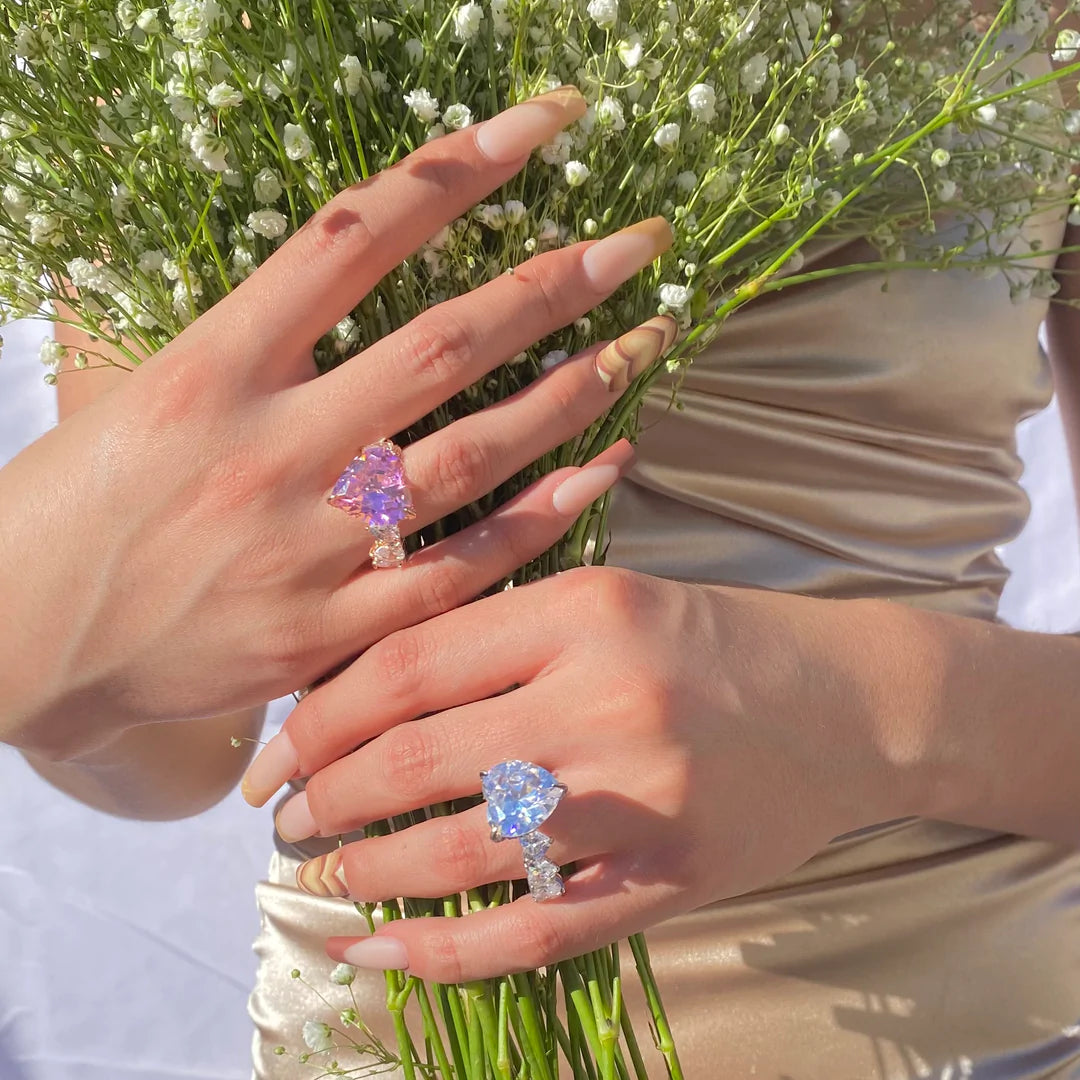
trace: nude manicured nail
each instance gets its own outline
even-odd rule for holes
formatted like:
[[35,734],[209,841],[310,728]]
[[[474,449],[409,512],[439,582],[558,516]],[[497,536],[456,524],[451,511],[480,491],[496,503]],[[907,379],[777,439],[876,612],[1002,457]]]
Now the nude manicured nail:
[[475,138],[476,145],[487,158],[499,164],[511,164],[526,156],[536,147],[551,140],[558,132],[585,114],[588,105],[578,90],[571,86],[563,86],[549,93],[532,98],[493,117],[477,127]]
[[309,860],[299,865],[296,874],[297,887],[313,896],[344,898],[350,894],[344,871],[342,849],[338,848],[326,855]]
[[560,484],[552,494],[552,503],[557,513],[568,516],[577,516],[615,484],[621,472],[615,465],[603,464],[601,465],[585,466]]
[[297,774],[299,766],[298,757],[287,732],[281,731],[270,739],[250,764],[241,782],[241,792],[244,799],[252,806],[261,807],[287,781]]
[[318,833],[318,826],[310,811],[306,790],[295,795],[282,806],[275,819],[275,826],[278,833],[285,842],[294,843],[308,838]]
[[583,265],[586,275],[595,288],[602,292],[612,292],[623,282],[656,259],[671,246],[674,238],[671,227],[663,217],[656,217],[635,224],[594,243],[583,254]]
[[670,350],[678,335],[678,324],[669,316],[657,316],[623,335],[603,348],[595,357],[595,368],[601,380],[614,392],[625,390],[634,379]]
[[384,970],[406,970],[409,965],[407,952],[403,943],[396,938],[388,936],[373,936],[356,942],[345,949],[342,954],[345,962],[360,968]]

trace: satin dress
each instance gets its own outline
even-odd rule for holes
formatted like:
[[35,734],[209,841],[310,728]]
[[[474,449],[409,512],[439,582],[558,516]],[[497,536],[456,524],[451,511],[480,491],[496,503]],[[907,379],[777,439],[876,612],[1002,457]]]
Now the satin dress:
[[[957,272],[904,271],[885,278],[877,273],[827,279],[770,296],[737,313],[684,380],[681,412],[667,410],[668,392],[658,387],[646,403],[637,470],[615,492],[609,562],[656,575],[698,582],[735,583],[825,597],[876,597],[992,621],[1007,573],[994,548],[1019,533],[1028,512],[1013,435],[1018,421],[1048,405],[1053,385],[1036,337],[1046,301],[1011,304],[1006,283]],[[648,934],[654,965],[688,1080],[959,1080],[1080,1079],[1080,854],[1041,842],[928,820],[907,819],[875,825],[836,839],[800,869],[765,890],[709,905],[656,926]],[[346,901],[309,897],[294,888],[296,860],[322,849],[320,840],[292,848],[279,843],[266,881],[258,886],[260,969],[250,1008],[255,1024],[255,1075],[262,1080],[304,1075],[304,1068],[271,1052],[278,1043],[299,1051],[303,1020],[334,1017],[288,972],[295,966],[323,992],[331,965],[322,952],[325,936],[358,932],[360,918]],[[380,973],[361,973],[354,984],[366,1018],[390,1041]],[[1059,245],[1064,223],[1053,219],[1036,230],[1047,249]],[[858,241],[840,254],[856,263],[874,255]],[[644,1049],[652,1050],[639,999],[632,998]],[[649,1075],[667,1075],[655,1053]]]

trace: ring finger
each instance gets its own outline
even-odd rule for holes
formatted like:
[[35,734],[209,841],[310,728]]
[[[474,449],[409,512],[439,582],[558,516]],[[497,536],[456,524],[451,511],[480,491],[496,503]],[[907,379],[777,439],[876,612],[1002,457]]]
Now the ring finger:
[[[524,878],[522,846],[515,841],[493,842],[490,837],[485,806],[479,805],[458,813],[429,819],[400,832],[347,844],[326,855],[307,861],[297,869],[297,885],[313,895],[346,897],[361,902],[375,902],[403,896],[434,898],[455,894],[484,884]],[[612,847],[612,836],[604,834],[596,817],[567,797],[541,829],[554,842],[545,857],[561,866],[604,854]]]

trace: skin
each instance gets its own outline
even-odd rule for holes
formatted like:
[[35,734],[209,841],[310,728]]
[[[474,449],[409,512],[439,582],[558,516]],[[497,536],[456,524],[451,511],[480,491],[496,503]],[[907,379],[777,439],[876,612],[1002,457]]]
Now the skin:
[[[448,983],[537,966],[601,945],[703,903],[767,884],[803,862],[835,835],[875,822],[915,814],[1074,844],[1080,841],[1075,777],[1080,761],[1075,705],[1080,693],[1080,642],[874,600],[813,599],[755,589],[689,585],[606,568],[588,568],[461,607],[382,635],[346,671],[302,700],[284,728],[309,783],[304,798],[315,829],[328,835],[437,800],[477,791],[479,770],[508,757],[523,757],[551,767],[571,790],[545,829],[556,841],[550,857],[578,864],[564,899],[543,905],[528,900],[456,920],[396,921],[377,936],[397,940],[410,972]],[[400,895],[435,895],[519,873],[516,844],[491,845],[481,811],[341,849],[339,885],[366,901]],[[1074,467],[1080,462],[1080,340],[1075,310],[1054,305],[1049,321],[1052,364]],[[351,938],[330,940],[329,955],[359,963]],[[1065,296],[1075,296],[1070,261],[1062,261]],[[1031,716],[1039,717],[1041,738],[1031,739]],[[512,683],[520,688],[486,701]]]

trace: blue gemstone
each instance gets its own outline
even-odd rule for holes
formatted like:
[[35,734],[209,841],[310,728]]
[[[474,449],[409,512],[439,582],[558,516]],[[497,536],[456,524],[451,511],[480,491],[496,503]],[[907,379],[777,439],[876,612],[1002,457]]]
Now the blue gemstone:
[[523,837],[541,826],[553,811],[565,792],[551,772],[537,765],[519,760],[512,760],[497,765],[485,774],[482,780],[482,791],[487,804],[488,822],[501,838]]

